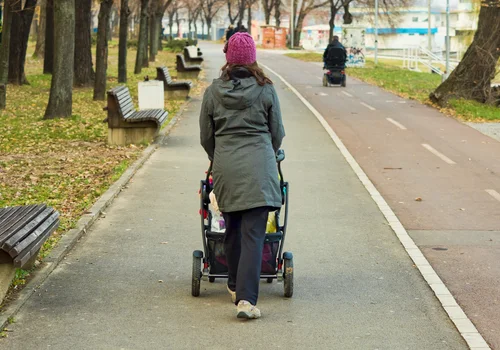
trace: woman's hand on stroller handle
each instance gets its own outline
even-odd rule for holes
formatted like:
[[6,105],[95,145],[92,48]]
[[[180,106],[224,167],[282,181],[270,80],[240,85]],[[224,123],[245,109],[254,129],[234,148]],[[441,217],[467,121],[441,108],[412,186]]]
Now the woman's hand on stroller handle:
[[282,162],[285,158],[285,153],[283,149],[279,149],[276,154],[276,159],[277,163],[278,163]]

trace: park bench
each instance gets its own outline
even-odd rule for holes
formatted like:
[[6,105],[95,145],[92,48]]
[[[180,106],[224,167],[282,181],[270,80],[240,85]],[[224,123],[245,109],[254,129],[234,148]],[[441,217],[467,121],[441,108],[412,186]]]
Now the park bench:
[[196,55],[195,57],[195,52],[191,52],[196,48],[193,46],[187,46],[189,47],[185,47],[183,51],[185,61],[188,63],[193,64],[200,64],[204,61],[203,57],[198,56],[196,50]]
[[33,264],[41,247],[59,225],[59,213],[51,207],[42,204],[40,205],[34,205],[0,208],[0,263],[7,263],[11,262],[16,268],[30,268]]
[[138,144],[151,142],[157,134],[161,127],[166,121],[168,116],[168,112],[162,109],[155,109],[136,111],[128,87],[124,86],[119,86],[107,91],[107,107],[103,108],[108,112],[108,117],[104,120],[108,122],[108,143],[114,145]]
[[164,85],[164,89],[167,95],[167,98],[171,99],[175,99],[179,98],[181,99],[185,99],[189,97],[189,93],[192,87],[192,82],[188,81],[173,81],[170,75],[167,67],[157,67],[157,75],[156,80],[162,81]]
[[185,61],[183,55],[177,53],[176,60],[177,77],[181,79],[196,79],[201,71],[201,67],[198,65],[187,66]]

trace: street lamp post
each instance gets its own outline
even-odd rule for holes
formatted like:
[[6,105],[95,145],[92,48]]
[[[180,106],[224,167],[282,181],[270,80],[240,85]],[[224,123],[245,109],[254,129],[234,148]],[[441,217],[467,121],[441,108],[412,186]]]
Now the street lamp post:
[[375,41],[375,45],[374,62],[376,66],[378,63],[378,0],[375,0],[375,26],[374,31]]

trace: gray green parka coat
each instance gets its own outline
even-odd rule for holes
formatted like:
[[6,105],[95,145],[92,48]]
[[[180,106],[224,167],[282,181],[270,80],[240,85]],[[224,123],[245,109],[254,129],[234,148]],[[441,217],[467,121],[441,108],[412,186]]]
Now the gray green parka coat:
[[276,159],[276,153],[280,146],[285,135],[277,93],[272,84],[259,85],[254,77],[249,75],[248,70],[232,76],[232,80],[215,79],[205,92],[201,109],[200,124],[201,143],[213,165],[214,192],[221,212],[234,212],[267,206],[274,208],[280,208],[282,197],[280,191]]

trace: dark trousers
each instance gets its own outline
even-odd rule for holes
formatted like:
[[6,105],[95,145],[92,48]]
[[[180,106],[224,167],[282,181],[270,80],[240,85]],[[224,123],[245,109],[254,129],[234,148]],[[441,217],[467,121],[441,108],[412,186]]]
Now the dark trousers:
[[269,211],[269,207],[261,207],[237,212],[223,213],[226,229],[224,245],[228,267],[228,285],[231,290],[236,291],[236,305],[241,300],[245,300],[256,306],[259,289],[263,247],[266,233],[266,228]]

